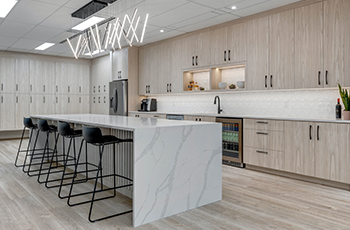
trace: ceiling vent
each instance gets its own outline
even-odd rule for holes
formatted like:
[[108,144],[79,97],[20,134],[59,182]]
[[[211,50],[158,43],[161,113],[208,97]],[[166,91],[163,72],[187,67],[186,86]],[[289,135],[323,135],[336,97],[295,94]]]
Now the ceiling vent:
[[76,18],[85,19],[102,9],[109,5],[110,4],[115,2],[118,0],[93,0],[82,7],[76,11],[71,14],[71,16]]

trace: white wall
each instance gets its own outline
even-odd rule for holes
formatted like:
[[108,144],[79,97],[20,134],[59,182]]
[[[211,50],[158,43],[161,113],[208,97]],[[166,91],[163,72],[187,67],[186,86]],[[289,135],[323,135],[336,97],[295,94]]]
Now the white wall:
[[225,114],[248,115],[275,116],[305,118],[335,118],[335,106],[337,102],[337,98],[340,98],[338,89],[313,89],[309,90],[275,91],[240,92],[230,93],[190,94],[171,96],[160,96],[152,97],[157,99],[158,112],[183,112],[206,113],[217,113],[217,106],[213,104],[215,95],[220,95],[224,115]]

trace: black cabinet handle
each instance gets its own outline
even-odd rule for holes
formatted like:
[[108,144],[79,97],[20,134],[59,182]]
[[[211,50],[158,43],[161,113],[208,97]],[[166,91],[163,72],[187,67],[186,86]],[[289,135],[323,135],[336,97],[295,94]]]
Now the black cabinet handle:
[[273,85],[272,81],[273,75],[271,75],[270,78],[270,84],[271,87],[272,89]]
[[93,97],[93,103],[96,103],[95,100],[97,98]]
[[56,92],[58,92],[58,86],[56,84]]
[[56,97],[56,105],[58,102],[58,97]]
[[79,86],[79,93],[81,93],[81,86]]
[[79,97],[79,103],[81,103],[81,97]]
[[268,124],[268,122],[262,121],[258,121],[255,123],[262,124]]
[[169,92],[169,84],[167,84],[167,92]]
[[45,103],[45,97],[43,97],[43,103]]
[[1,91],[3,91],[3,83],[1,83]]
[[30,91],[32,91],[32,85],[30,85]]
[[100,86],[98,86],[98,92],[100,92]]
[[16,103],[18,103],[18,96],[16,96]]
[[16,91],[18,91],[18,84],[16,84]]
[[198,121],[198,118],[195,118],[195,121]]
[[98,103],[102,102],[100,101],[100,97],[98,97]]
[[318,85],[320,85],[321,84],[320,79],[321,75],[321,71],[319,71],[318,74]]
[[104,92],[106,92],[106,85],[104,85]]
[[3,96],[1,96],[1,103],[3,103]]
[[32,95],[30,98],[30,103],[32,103]]
[[269,154],[267,153],[269,152],[265,151],[256,150],[257,153]]
[[226,49],[224,52],[224,62],[226,62]]
[[68,86],[68,92],[70,92],[70,86]]
[[317,126],[317,140],[321,139],[319,137],[319,126]]
[[265,88],[267,88],[267,75],[265,75]]
[[325,75],[326,85],[328,85],[328,70],[326,70]]
[[256,132],[256,134],[261,135],[268,135],[268,133],[262,132]]
[[45,92],[45,85],[43,85],[43,92]]
[[198,56],[196,56],[196,64],[198,67]]
[[70,97],[68,97],[68,103],[70,103]]
[[95,90],[96,86],[93,86],[93,91],[95,94]]
[[309,137],[311,141],[312,139],[312,125],[310,125],[309,130]]
[[194,66],[194,56],[192,56],[192,66]]
[[231,57],[230,59],[231,55],[230,56],[231,51],[229,49],[228,52],[228,61],[231,61]]
[[171,90],[172,86],[172,84],[170,82],[169,86],[170,86],[169,90],[170,88],[170,92],[172,92],[172,88]]
[[201,121],[201,118],[199,118],[199,121]]

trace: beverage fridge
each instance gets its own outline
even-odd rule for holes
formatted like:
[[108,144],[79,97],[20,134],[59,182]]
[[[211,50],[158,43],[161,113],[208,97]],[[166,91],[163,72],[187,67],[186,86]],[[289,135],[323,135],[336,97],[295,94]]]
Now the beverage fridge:
[[223,164],[240,167],[244,167],[243,160],[243,128],[242,123],[243,125],[242,119],[234,118],[216,118],[216,122],[222,123],[222,148],[223,146],[222,152],[223,156],[222,157]]

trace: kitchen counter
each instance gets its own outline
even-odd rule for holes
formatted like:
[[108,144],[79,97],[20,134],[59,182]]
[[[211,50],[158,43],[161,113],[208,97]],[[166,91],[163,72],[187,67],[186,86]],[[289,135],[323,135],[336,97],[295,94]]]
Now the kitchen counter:
[[199,116],[220,117],[238,118],[255,119],[260,119],[277,120],[298,121],[316,122],[337,123],[345,123],[350,124],[350,120],[345,120],[339,119],[333,118],[335,119],[319,118],[303,118],[283,117],[264,116],[254,115],[243,115],[227,114],[207,113],[202,113],[174,112],[145,112],[131,111],[128,113],[139,113],[150,114],[148,113],[167,115],[165,114],[180,115]]
[[[35,119],[45,119],[55,125],[59,120],[71,123],[77,129],[84,125],[89,125],[102,128],[104,134],[116,135],[121,138],[133,138],[133,143],[122,144],[124,147],[117,147],[121,153],[123,157],[116,157],[117,170],[125,170],[116,173],[133,178],[133,189],[129,195],[133,200],[133,223],[134,227],[211,203],[222,200],[222,144],[221,125],[217,123],[164,120],[152,118],[142,118],[87,114],[74,114],[72,115],[31,115],[35,123]],[[107,166],[111,158],[112,148],[106,148],[105,158]],[[89,159],[93,158],[99,154],[89,145]],[[44,137],[38,140],[38,146],[43,145]],[[104,168],[105,173],[111,168]]]

